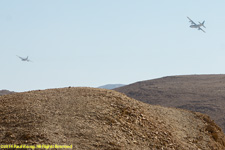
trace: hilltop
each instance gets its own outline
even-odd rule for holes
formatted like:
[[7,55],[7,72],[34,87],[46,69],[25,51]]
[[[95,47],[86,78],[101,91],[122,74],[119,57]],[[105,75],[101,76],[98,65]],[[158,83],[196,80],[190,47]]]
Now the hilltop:
[[60,89],[52,89],[26,92],[0,96],[0,131],[1,129],[0,140],[0,144],[24,144],[31,145],[44,144],[73,145],[73,149],[105,149],[109,150],[132,149],[169,149],[186,150],[190,149],[197,150],[221,150],[225,149],[225,136],[219,127],[207,116],[202,114],[180,109],[149,105],[128,97],[125,95],[112,90],[89,88],[64,88]]
[[143,102],[156,105],[160,105],[169,107],[173,107],[180,108],[203,113],[208,114],[223,130],[225,132],[225,88],[225,75],[187,75],[185,76],[173,76],[165,77],[157,79],[144,81],[139,82],[115,89],[117,91],[124,93],[130,97],[134,98]]

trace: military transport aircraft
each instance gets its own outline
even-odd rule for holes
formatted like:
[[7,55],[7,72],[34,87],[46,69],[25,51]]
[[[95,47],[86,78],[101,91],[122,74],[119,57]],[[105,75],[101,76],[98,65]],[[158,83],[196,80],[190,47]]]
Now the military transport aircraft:
[[193,28],[197,28],[199,30],[203,30],[201,31],[205,32],[201,27],[207,28],[204,26],[205,21],[201,22],[203,23],[199,22],[199,24],[197,24],[194,22],[188,17],[186,17],[190,20],[188,21],[192,23],[191,24],[190,27]]
[[25,58],[18,56],[16,57],[18,57],[22,60],[21,61],[33,62],[32,61],[28,59],[28,56]]

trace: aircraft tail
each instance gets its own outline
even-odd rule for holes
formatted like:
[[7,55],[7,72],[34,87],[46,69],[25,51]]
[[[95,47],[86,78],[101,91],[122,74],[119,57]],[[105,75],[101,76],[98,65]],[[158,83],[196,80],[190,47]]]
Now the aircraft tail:
[[206,27],[204,25],[205,21],[204,20],[201,24],[201,27],[202,25],[205,29]]

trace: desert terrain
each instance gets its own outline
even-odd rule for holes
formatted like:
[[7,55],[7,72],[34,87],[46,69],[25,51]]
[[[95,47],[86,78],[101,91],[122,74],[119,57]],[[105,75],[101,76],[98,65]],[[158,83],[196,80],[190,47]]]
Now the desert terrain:
[[124,93],[128,96],[146,103],[163,106],[180,108],[203,113],[209,115],[225,132],[225,75],[189,75],[185,76],[172,76],[151,80],[143,81],[132,84],[119,88],[114,90]]
[[25,144],[30,145],[45,144],[72,145],[74,150],[80,149],[89,150],[101,149],[108,150],[125,150],[129,149],[133,150],[144,149],[161,150],[165,149],[172,150],[225,150],[225,135],[217,125],[206,115],[176,108],[170,108],[159,106],[155,106],[138,101],[118,92],[111,90],[92,88],[78,88],[68,87],[69,88],[39,90],[0,96],[0,144]]

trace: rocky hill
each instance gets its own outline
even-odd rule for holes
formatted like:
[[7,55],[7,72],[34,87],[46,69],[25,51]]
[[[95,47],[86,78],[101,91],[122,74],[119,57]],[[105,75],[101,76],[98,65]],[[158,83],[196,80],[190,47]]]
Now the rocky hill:
[[53,89],[38,91],[33,91],[0,96],[0,141],[1,145],[8,144],[21,145],[19,144],[34,145],[43,144],[56,145],[72,145],[74,150],[81,149],[85,149],[93,150],[98,149],[117,150],[134,149],[132,150],[145,149],[152,149],[201,150],[225,150],[225,136],[219,127],[207,116],[200,113],[196,113],[185,110],[149,105],[128,97],[125,95],[111,90],[88,88],[63,88],[61,89]]
[[173,76],[161,78],[158,79],[139,82],[126,86],[114,90],[124,93],[130,97],[134,98],[143,102],[156,105],[160,105],[170,107],[175,107],[203,113],[207,114],[225,131],[225,87],[225,75],[191,75],[187,76]]

